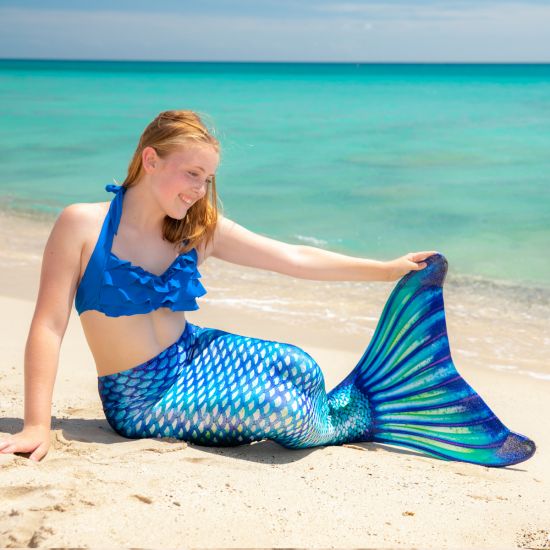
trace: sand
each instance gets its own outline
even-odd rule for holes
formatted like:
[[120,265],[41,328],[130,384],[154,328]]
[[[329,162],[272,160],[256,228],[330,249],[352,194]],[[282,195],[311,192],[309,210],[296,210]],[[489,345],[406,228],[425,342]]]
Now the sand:
[[[537,453],[527,462],[505,468],[492,468],[431,458],[396,446],[367,443],[290,451],[269,440],[233,448],[203,447],[169,439],[128,440],[116,435],[105,420],[97,390],[97,373],[74,309],[62,346],[52,408],[51,449],[40,463],[31,462],[25,455],[0,454],[0,547],[283,547],[550,548],[550,431],[548,427],[550,382],[521,374],[518,370],[481,369],[479,362],[490,354],[490,348],[472,350],[471,335],[490,331],[504,346],[509,335],[503,325],[479,321],[465,326],[457,308],[450,307],[446,316],[455,366],[510,429],[528,435],[537,443]],[[363,353],[392,284],[380,283],[365,311],[364,334],[339,332],[330,321],[305,324],[300,321],[281,322],[281,314],[243,308],[216,298],[216,285],[198,311],[188,313],[188,321],[204,326],[213,326],[244,334],[299,344],[317,360],[324,372],[327,392],[336,385],[353,367]],[[15,251],[22,243],[9,241],[0,252],[0,399],[0,438],[23,427],[23,354],[39,281],[40,253],[45,233],[38,227],[32,256],[19,257]],[[204,280],[221,266],[221,262],[209,260],[204,266]],[[277,274],[265,274],[273,284],[289,285],[289,279]],[[326,283],[299,282],[312,291],[326,288]],[[516,350],[517,356],[507,356],[511,364],[521,364],[524,350]]]

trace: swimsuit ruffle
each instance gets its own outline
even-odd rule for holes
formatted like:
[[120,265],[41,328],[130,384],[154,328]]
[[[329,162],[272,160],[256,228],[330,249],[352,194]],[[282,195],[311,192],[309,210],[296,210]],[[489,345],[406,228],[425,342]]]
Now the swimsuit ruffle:
[[109,255],[106,267],[103,273],[99,302],[108,316],[116,317],[133,313],[147,313],[161,307],[167,307],[175,311],[190,310],[195,310],[199,308],[195,298],[205,295],[207,291],[199,280],[201,276],[197,269],[196,261],[187,253],[179,256],[169,268],[160,276],[150,273],[128,261]]

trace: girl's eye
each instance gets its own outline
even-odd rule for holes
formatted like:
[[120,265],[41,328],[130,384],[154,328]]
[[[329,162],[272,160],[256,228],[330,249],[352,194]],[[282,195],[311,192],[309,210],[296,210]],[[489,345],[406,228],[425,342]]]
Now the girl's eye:
[[[194,177],[198,177],[200,174],[193,172],[189,171],[188,173]],[[214,179],[210,178],[206,180],[206,184],[212,184],[213,180]]]
[[[213,181],[214,181],[213,178],[209,178],[205,181],[206,185],[212,185]],[[187,173],[192,175],[195,178],[201,175],[196,172],[187,172]]]

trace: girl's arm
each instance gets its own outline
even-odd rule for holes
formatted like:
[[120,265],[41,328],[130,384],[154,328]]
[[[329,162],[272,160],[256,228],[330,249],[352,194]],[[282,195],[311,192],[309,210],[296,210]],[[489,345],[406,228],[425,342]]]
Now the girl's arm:
[[268,270],[303,279],[350,281],[392,281],[412,270],[424,269],[426,263],[418,263],[436,251],[411,253],[392,261],[381,261],[345,255],[310,246],[295,245],[275,240],[252,232],[223,216],[220,216],[212,243],[206,253],[206,257],[210,255],[232,263]]
[[57,372],[60,348],[69,319],[80,270],[80,259],[83,241],[83,222],[86,217],[83,206],[76,204],[65,208],[59,216],[54,225],[45,247],[41,268],[40,285],[35,309],[26,343],[24,359],[24,383],[25,387],[24,426],[22,431],[0,441],[0,453],[32,452],[30,459],[38,461],[47,453],[50,442],[51,408],[53,389]]

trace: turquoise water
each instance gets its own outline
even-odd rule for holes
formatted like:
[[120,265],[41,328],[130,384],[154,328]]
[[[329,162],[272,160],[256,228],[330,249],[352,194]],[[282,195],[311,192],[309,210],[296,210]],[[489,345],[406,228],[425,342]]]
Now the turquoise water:
[[418,250],[437,250],[445,254],[454,273],[510,281],[527,286],[550,287],[550,65],[441,65],[429,64],[217,63],[9,61],[0,61],[0,153],[2,160],[0,199],[2,208],[53,217],[70,202],[111,200],[103,185],[124,179],[125,170],[143,127],[160,111],[179,107],[201,112],[223,146],[217,181],[225,215],[252,230],[288,242],[308,244],[350,254],[385,260]]

